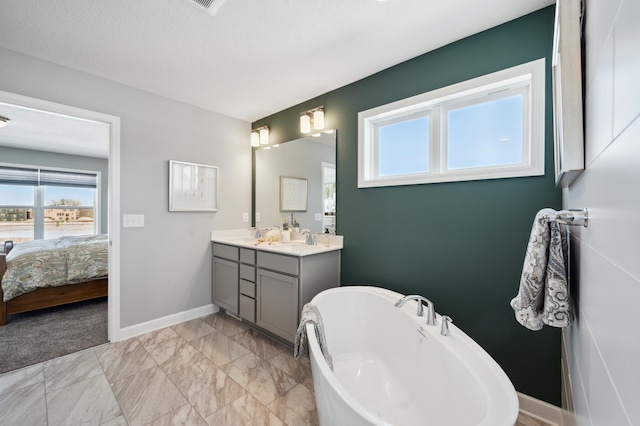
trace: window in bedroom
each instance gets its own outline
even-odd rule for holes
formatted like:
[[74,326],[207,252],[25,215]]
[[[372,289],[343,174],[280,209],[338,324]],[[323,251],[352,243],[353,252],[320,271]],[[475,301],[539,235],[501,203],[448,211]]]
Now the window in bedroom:
[[368,110],[359,113],[358,187],[389,186],[540,175],[544,175],[544,79],[545,61],[541,59]]
[[36,239],[48,239],[68,235],[97,234],[99,227],[97,214],[98,208],[98,173],[7,166],[0,165],[0,241],[12,240],[16,243]]

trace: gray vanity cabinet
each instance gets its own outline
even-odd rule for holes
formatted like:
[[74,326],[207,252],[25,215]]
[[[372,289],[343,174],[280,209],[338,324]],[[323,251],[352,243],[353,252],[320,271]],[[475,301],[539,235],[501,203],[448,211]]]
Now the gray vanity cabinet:
[[240,248],[240,269],[239,292],[239,313],[240,317],[252,323],[256,323],[256,289],[255,291],[256,271],[255,263],[256,255],[256,251],[251,249]]
[[256,301],[256,325],[292,343],[294,342],[296,332],[302,307],[321,291],[340,285],[340,251],[334,251],[305,256],[293,256],[283,255],[267,252],[257,251]]
[[228,244],[213,242],[212,298],[214,303],[230,313],[239,316],[247,323],[293,344],[302,307],[321,291],[340,285],[340,251],[336,250],[301,256],[281,254],[263,250],[240,247]]
[[297,277],[283,274],[259,268],[257,278],[257,301],[258,299],[256,324],[261,327],[291,342],[294,341],[298,323],[298,293],[299,281]]
[[239,273],[239,248],[222,244],[213,243],[213,250],[212,275],[212,299],[214,303],[233,314],[238,315],[239,311],[239,291],[238,287]]

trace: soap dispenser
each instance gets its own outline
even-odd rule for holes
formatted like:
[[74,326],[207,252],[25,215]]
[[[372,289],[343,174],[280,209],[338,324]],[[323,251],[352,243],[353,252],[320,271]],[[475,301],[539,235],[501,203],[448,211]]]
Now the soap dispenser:
[[293,224],[292,224],[294,233],[295,232],[299,232],[300,231],[300,227],[298,222],[298,218],[294,218],[293,220]]
[[287,217],[284,217],[283,229],[281,233],[283,243],[284,242],[289,242],[290,238],[289,221]]

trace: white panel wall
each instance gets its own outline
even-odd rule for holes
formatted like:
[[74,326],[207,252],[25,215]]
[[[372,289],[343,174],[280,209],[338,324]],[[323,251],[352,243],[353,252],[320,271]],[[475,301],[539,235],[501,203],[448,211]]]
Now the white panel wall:
[[[120,117],[121,135],[120,142],[121,214],[145,214],[144,228],[122,228],[121,233],[121,327],[125,328],[211,304],[211,268],[210,230],[249,227],[242,220],[242,212],[251,212],[251,148],[249,143],[250,123],[198,108],[77,71],[0,48],[0,90]],[[170,159],[220,166],[219,212],[214,213],[169,213],[168,208],[168,163]]]
[[640,295],[640,120],[640,24],[640,0],[586,0],[586,99],[586,170],[564,194],[564,208],[589,208],[589,228],[573,230],[572,247],[576,273],[574,293],[578,303],[576,324],[564,332],[568,384],[573,400],[568,407],[574,414],[572,423],[579,425],[640,425],[640,341],[637,323]]

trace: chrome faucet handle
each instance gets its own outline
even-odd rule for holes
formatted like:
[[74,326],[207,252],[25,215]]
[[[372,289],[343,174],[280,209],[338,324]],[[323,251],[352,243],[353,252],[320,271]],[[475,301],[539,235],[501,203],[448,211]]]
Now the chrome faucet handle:
[[453,321],[450,317],[446,315],[442,315],[441,317],[442,321],[441,331],[441,335],[446,336],[450,336],[449,326],[448,325],[450,322],[453,323]]

